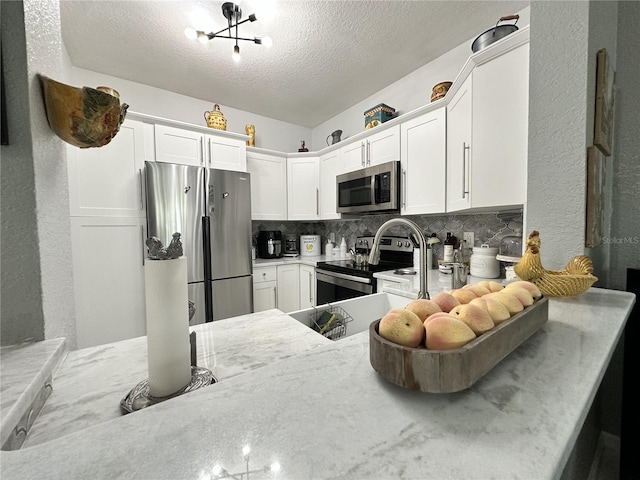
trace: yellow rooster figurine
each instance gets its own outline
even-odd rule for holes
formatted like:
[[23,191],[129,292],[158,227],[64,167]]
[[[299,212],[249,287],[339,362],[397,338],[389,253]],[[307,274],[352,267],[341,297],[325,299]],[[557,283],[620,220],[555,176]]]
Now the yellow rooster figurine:
[[583,293],[598,280],[593,274],[593,265],[591,259],[584,255],[574,256],[567,264],[564,270],[560,271],[548,270],[542,266],[540,258],[540,247],[541,243],[538,231],[532,231],[527,238],[527,248],[520,261],[514,268],[515,273],[521,280],[525,280],[535,284],[545,296],[552,297],[574,296]]

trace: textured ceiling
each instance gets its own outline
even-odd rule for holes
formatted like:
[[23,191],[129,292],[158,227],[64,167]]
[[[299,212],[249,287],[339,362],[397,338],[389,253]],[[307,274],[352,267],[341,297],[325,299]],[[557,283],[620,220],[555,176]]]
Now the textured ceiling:
[[[373,1],[259,0],[238,2],[246,17],[255,10],[259,21],[240,25],[239,37],[269,36],[274,40],[271,49],[248,42],[239,42],[243,60],[236,64],[231,57],[234,43],[227,39],[215,39],[204,44],[185,38],[184,29],[189,26],[207,31],[217,31],[228,26],[221,12],[222,1],[110,0],[61,0],[62,35],[72,62],[75,66],[308,127],[314,127],[494,25],[499,17],[515,13],[527,6],[530,1],[399,1]],[[273,7],[273,18],[262,17],[260,9],[269,4]]]

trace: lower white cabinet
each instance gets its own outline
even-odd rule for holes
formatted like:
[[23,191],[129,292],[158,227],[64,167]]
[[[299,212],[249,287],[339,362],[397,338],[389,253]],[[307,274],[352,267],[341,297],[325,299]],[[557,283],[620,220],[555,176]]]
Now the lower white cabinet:
[[144,276],[145,240],[146,219],[142,218],[90,217],[71,217],[72,262],[73,264],[76,316],[77,347],[82,348],[114,342],[144,335],[146,330]]
[[300,272],[300,302],[299,309],[304,309],[316,306],[316,282],[315,267],[308,265],[300,264],[299,268]]
[[277,282],[277,266],[266,266],[264,267],[255,267],[253,273],[253,285],[254,307],[254,312],[258,312],[271,309],[277,308],[278,293]]
[[286,265],[281,265],[277,266],[277,273],[278,295],[277,308],[286,313],[300,309],[300,273],[299,264],[290,264]]
[[249,151],[247,155],[247,170],[251,177],[251,208],[253,220],[287,220],[287,161],[286,157]]

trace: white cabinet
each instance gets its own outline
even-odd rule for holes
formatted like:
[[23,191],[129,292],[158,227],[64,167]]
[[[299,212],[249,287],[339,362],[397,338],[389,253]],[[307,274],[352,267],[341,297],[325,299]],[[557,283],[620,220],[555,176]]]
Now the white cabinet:
[[446,111],[443,107],[401,124],[401,157],[402,179],[401,190],[402,200],[401,211],[403,215],[441,213],[445,212],[446,190]]
[[186,165],[205,166],[211,168],[240,171],[246,171],[246,143],[242,140],[225,137],[221,135],[212,135],[193,130],[160,124],[156,124],[155,129],[155,145],[157,161],[182,164]]
[[144,271],[143,263],[145,255],[145,218],[121,217],[71,217],[72,256],[76,312],[76,328],[78,349],[138,337],[146,334]]
[[342,173],[353,171],[358,169],[391,161],[400,159],[400,126],[396,125],[375,133],[371,133],[361,140],[353,142],[341,148],[342,168]]
[[270,309],[277,308],[278,293],[277,292],[277,268],[274,266],[268,266],[266,267],[255,267],[253,273],[253,285],[254,307],[254,312],[258,312]]
[[205,156],[206,160],[206,166],[210,168],[246,172],[247,170],[246,145],[245,141],[218,136],[210,135],[206,135],[204,140],[206,148]]
[[251,207],[253,220],[287,220],[287,159],[283,157],[248,151],[247,156],[247,170],[251,176]]
[[472,73],[463,83],[451,99],[447,107],[447,212],[465,209],[470,207],[469,183],[469,164],[471,159],[472,123]]
[[199,132],[160,124],[155,125],[155,138],[156,160],[162,162],[175,163],[189,165],[201,166],[205,165],[205,135]]
[[529,44],[526,43],[476,67],[473,72],[473,126],[471,176],[471,203],[473,208],[520,205],[526,203],[527,181],[528,128]]
[[153,160],[153,151],[147,151],[145,140],[148,125],[138,121],[126,120],[122,125],[118,133],[110,143],[100,148],[80,149],[69,147],[67,151],[69,187],[70,213],[73,216],[145,217],[143,169],[145,159]]
[[316,282],[315,267],[308,265],[300,264],[299,268],[300,272],[300,302],[299,309],[303,309],[313,307],[316,305]]
[[286,313],[287,312],[295,311],[300,309],[300,273],[299,264],[290,264],[286,265],[281,265],[277,266],[277,283],[278,289],[277,308]]
[[337,199],[336,176],[341,173],[340,154],[340,150],[335,150],[320,156],[320,168],[319,191],[320,196],[319,205],[319,215],[321,220],[334,219],[338,219],[342,217],[337,211]]
[[315,156],[287,158],[287,208],[289,220],[319,220],[319,157]]
[[447,211],[519,206],[526,202],[528,120],[528,72],[529,44],[525,43],[475,66],[473,71],[450,101],[447,114]]

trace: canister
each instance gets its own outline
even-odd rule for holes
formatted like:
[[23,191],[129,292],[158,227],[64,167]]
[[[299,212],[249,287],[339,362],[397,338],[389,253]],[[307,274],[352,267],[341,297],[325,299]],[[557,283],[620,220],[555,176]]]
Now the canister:
[[321,255],[321,235],[300,235],[300,256],[317,256]]
[[499,249],[495,247],[490,247],[486,244],[483,244],[479,247],[473,247],[473,253],[470,258],[470,275],[483,278],[498,278],[500,273],[500,267],[499,262],[496,258]]

